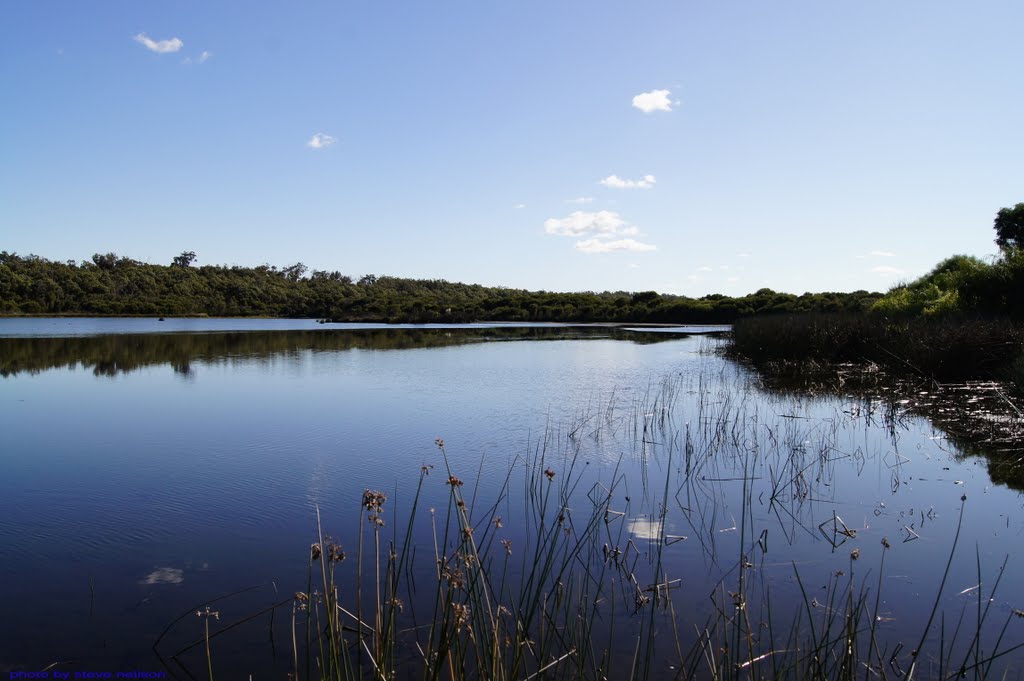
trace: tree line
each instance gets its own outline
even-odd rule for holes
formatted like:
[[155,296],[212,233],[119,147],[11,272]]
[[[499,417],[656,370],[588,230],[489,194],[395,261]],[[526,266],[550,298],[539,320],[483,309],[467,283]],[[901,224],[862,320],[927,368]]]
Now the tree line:
[[479,321],[707,323],[725,323],[756,314],[790,312],[863,312],[882,296],[872,292],[787,294],[765,288],[739,298],[716,294],[695,298],[653,292],[548,292],[386,276],[365,275],[357,280],[338,271],[309,270],[301,262],[281,268],[269,265],[250,267],[218,265],[193,266],[197,255],[189,250],[174,258],[170,265],[149,264],[113,253],[95,254],[89,261],[54,261],[35,255],[23,256],[0,251],[0,314],[55,314],[179,316],[189,315],[315,318],[352,322],[451,323]]

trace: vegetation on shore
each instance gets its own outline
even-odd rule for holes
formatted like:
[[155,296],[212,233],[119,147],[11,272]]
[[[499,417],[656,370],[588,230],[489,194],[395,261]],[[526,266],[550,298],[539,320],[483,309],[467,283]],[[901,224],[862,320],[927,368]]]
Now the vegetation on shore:
[[914,281],[900,284],[872,304],[867,314],[796,315],[740,320],[734,325],[731,352],[752,362],[760,369],[791,370],[794,364],[836,365],[853,363],[866,367],[879,367],[901,376],[938,381],[1005,380],[1024,391],[1024,202],[998,212],[995,224],[1000,255],[989,263],[966,255],[955,255],[938,264],[932,271]]
[[1006,248],[996,260],[986,262],[972,256],[956,255],[943,261],[925,275],[911,282],[898,285],[873,304],[870,311],[885,316],[912,316],[935,317],[954,315],[1024,318],[1024,248]]
[[765,289],[738,298],[715,294],[695,298],[649,292],[591,292],[561,293],[370,275],[355,279],[338,271],[309,270],[302,262],[281,268],[269,265],[250,267],[215,265],[195,266],[196,253],[184,251],[167,266],[145,263],[113,253],[95,254],[87,261],[54,262],[39,256],[0,252],[0,314],[40,314],[257,316],[323,318],[335,321],[411,323],[489,321],[728,323],[742,318],[773,313],[862,313],[869,310],[885,316],[928,316],[953,313],[1024,316],[1024,207],[1022,203],[998,211],[994,224],[1001,257],[990,263],[964,255],[952,256],[919,280],[898,285],[885,295],[860,290],[850,293],[806,293],[800,296]]
[[791,315],[740,320],[734,323],[730,353],[745,358],[761,369],[811,363],[821,366],[848,364],[882,368],[893,374],[943,382],[977,379],[994,380],[1016,376],[1014,370],[1024,356],[1024,326],[1007,317],[989,318],[977,316],[909,317],[890,318],[875,314],[863,315]]
[[958,317],[1012,318],[1019,322],[1024,320],[1024,255],[1024,203],[998,211],[994,224],[996,235],[995,242],[1001,253],[989,263],[972,256],[955,255],[942,261],[928,273],[914,281],[899,284],[872,305],[871,312],[886,317]]
[[412,323],[490,321],[728,323],[738,318],[764,313],[827,311],[862,312],[881,297],[881,293],[809,293],[799,296],[765,289],[736,298],[715,294],[697,298],[647,292],[562,293],[368,275],[356,280],[339,272],[309,271],[300,263],[282,268],[266,265],[247,267],[216,265],[193,266],[194,253],[183,253],[169,266],[149,264],[113,254],[95,254],[89,262],[57,262],[33,255],[23,256],[0,251],[0,314],[73,314],[178,316],[187,315],[325,318],[335,321]]

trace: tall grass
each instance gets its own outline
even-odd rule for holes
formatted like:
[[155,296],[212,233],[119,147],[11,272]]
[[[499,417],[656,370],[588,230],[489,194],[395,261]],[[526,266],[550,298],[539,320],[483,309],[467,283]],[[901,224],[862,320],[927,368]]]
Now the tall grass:
[[753,362],[758,367],[786,363],[817,363],[822,364],[855,363],[877,365],[895,373],[942,381],[975,379],[1012,378],[1019,380],[1019,367],[1024,360],[1024,326],[1005,318],[977,318],[958,316],[902,318],[887,318],[881,315],[777,315],[740,320],[734,323],[730,353]]

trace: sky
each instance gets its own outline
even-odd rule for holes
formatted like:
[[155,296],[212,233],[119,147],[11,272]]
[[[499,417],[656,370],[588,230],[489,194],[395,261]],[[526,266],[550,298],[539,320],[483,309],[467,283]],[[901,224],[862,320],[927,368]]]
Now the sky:
[[993,220],[998,209],[1024,201],[1024,4],[1018,0],[861,0],[857,2],[700,0],[625,2],[550,0],[490,1],[106,2],[11,1],[0,8],[0,250],[76,262],[107,251],[162,265],[183,251],[195,251],[198,264],[307,266],[311,269],[431,279],[550,291],[655,291],[693,296],[749,293],[765,287],[792,293],[886,289],[919,276],[950,255],[995,256]]

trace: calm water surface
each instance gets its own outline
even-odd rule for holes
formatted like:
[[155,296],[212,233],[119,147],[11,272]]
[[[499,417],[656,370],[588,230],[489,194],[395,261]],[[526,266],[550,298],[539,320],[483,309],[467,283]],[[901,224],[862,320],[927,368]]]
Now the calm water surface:
[[[809,598],[821,603],[837,571],[849,571],[854,548],[874,590],[886,541],[879,628],[888,641],[915,645],[936,596],[962,509],[961,538],[939,606],[952,619],[992,598],[994,634],[1024,601],[1021,554],[1024,514],[1020,492],[990,482],[984,458],[965,457],[924,419],[905,417],[870,399],[772,394],[757,388],[756,376],[710,352],[719,341],[689,328],[651,330],[586,327],[491,325],[416,327],[329,325],[297,320],[0,320],[0,481],[0,597],[9,616],[0,619],[0,670],[37,670],[58,661],[67,669],[163,669],[151,645],[177,616],[250,585],[260,588],[216,602],[226,622],[236,621],[305,588],[306,561],[319,506],[326,530],[351,547],[363,489],[387,491],[390,517],[400,517],[424,466],[444,467],[434,439],[443,437],[455,471],[484,504],[493,503],[508,472],[543,451],[556,475],[567,474],[574,455],[581,494],[600,485],[612,488],[622,530],[609,523],[610,547],[632,545],[640,559],[631,568],[639,581],[653,579],[652,547],[660,543],[667,573],[682,580],[672,597],[679,630],[692,631],[713,616],[741,561],[750,563],[754,589],[788,612],[803,603],[797,571]],[[283,640],[270,645],[268,617],[218,639],[217,661],[229,675],[289,667]],[[194,615],[173,625],[161,644],[164,652],[176,652],[202,634]],[[517,546],[522,499],[512,492],[502,501],[503,533]],[[444,504],[449,491],[440,472],[427,478],[420,513]],[[1018,650],[1000,658],[999,668],[1018,675],[1024,656]],[[1011,620],[1004,648],[1024,640],[1024,620]],[[185,654],[183,660],[205,674],[205,660]],[[1005,559],[1007,571],[993,596],[991,587]],[[427,531],[415,539],[425,552],[431,541]]]

